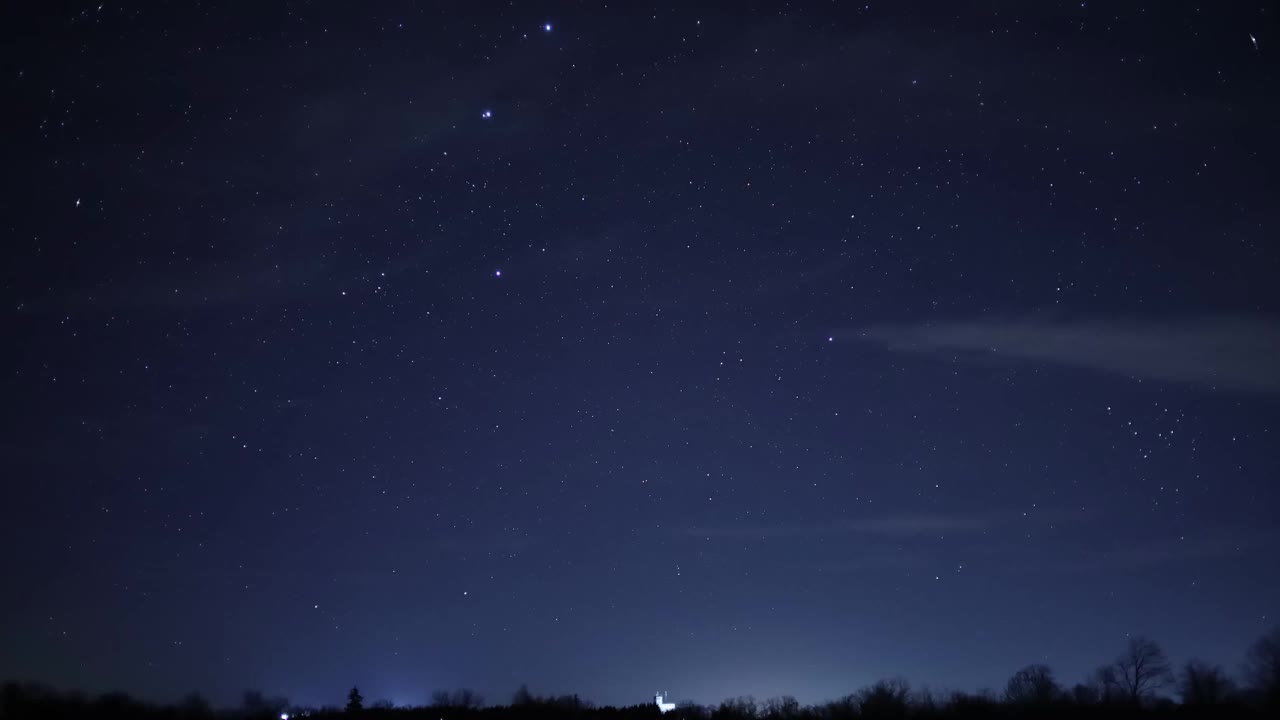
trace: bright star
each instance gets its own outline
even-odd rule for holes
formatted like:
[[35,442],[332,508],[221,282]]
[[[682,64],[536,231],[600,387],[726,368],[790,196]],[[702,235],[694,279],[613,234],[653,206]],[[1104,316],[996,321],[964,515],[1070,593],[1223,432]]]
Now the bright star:
[[551,23],[544,23],[543,28],[544,32],[549,32],[553,29]]
[[495,277],[500,277],[502,276],[502,272],[500,269],[496,270],[495,271]]
[[492,114],[491,110],[486,109],[482,113],[482,117],[486,119],[491,118]]

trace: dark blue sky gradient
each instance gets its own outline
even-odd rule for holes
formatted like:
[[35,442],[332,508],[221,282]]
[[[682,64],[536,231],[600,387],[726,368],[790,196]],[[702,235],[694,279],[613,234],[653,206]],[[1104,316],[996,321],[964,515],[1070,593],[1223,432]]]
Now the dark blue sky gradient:
[[1277,17],[1270,5],[1036,2],[771,5],[291,2],[154,6],[72,3],[3,10],[4,191],[4,487],[0,531],[8,559],[0,619],[0,676],[170,700],[194,688],[226,703],[251,686],[307,704],[338,703],[353,683],[369,698],[422,703],[433,689],[471,687],[502,703],[518,685],[610,703],[642,702],[658,688],[701,703],[741,694],[825,700],[896,674],[933,689],[999,687],[1018,666],[1044,661],[1070,684],[1117,654],[1131,633],[1150,634],[1179,662],[1195,655],[1236,670],[1249,643],[1280,621],[1278,403]]

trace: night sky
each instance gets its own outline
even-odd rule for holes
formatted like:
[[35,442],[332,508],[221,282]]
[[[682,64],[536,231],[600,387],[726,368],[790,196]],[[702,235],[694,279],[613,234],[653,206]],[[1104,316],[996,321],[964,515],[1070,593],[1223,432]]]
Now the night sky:
[[227,704],[251,687],[307,704],[340,704],[353,683],[369,698],[421,704],[433,690],[468,686],[501,703],[520,685],[607,703],[644,702],[656,689],[705,704],[738,694],[824,700],[892,675],[938,689],[1000,687],[1017,667],[1043,661],[1072,684],[1145,632],[1180,662],[1196,656],[1237,671],[1249,643],[1280,622],[1280,246],[1278,9],[1270,3],[943,2],[650,5],[616,2],[6,4],[0,22],[3,95],[3,470],[0,677],[170,701],[194,689]]

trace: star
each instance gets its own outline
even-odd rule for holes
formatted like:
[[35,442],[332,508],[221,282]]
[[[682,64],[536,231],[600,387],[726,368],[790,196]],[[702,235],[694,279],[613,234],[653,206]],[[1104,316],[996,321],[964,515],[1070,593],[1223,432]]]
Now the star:
[[[1256,7],[1222,2],[1208,17],[1198,78],[1215,99],[1186,117],[1180,83],[1135,70],[1186,51],[1184,8],[1115,3],[1102,18],[1032,2],[994,30],[983,13],[916,13],[906,3],[837,3],[818,17],[783,19],[788,2],[764,3],[744,39],[734,2],[638,8],[623,20],[582,4],[528,6],[523,16],[450,8],[346,28],[341,0],[312,0],[289,42],[277,42],[279,19],[238,6],[214,23],[185,2],[142,27],[125,11],[76,9],[76,24],[41,35],[42,52],[13,68],[27,187],[9,191],[10,404],[28,409],[3,442],[35,449],[20,468],[25,512],[0,513],[24,544],[5,579],[32,598],[5,608],[29,632],[0,645],[0,669],[41,657],[25,680],[63,685],[58,669],[94,653],[103,634],[133,639],[75,674],[88,688],[119,686],[147,702],[209,692],[210,703],[239,703],[243,653],[212,653],[193,680],[155,669],[209,650],[285,642],[290,664],[251,698],[264,718],[347,700],[357,680],[367,709],[376,697],[423,700],[417,687],[469,684],[502,692],[523,679],[605,705],[674,698],[641,680],[668,655],[653,637],[702,642],[704,655],[728,658],[726,672],[671,667],[700,705],[728,695],[798,693],[816,701],[906,671],[912,683],[976,691],[1026,662],[1045,661],[1069,687],[1144,629],[1143,602],[1159,601],[1159,642],[1230,666],[1277,623],[1280,574],[1257,573],[1277,544],[1265,500],[1272,498],[1280,384],[1267,352],[1274,348],[1280,291],[1266,282],[1279,252],[1264,242],[1272,100],[1256,91],[1267,37]],[[119,90],[139,58],[170,52],[174,33],[196,72],[180,72],[182,93]],[[777,651],[734,669],[734,652],[753,635],[806,639],[810,672],[797,679]],[[908,665],[873,657],[853,674],[840,661],[845,642],[870,630],[886,646],[919,649]],[[863,610],[910,610],[910,623],[815,610],[805,596],[854,597]],[[83,34],[128,32],[127,42],[93,46],[85,76]],[[1167,272],[1132,272],[1125,261],[1156,248]],[[956,628],[985,641],[978,657],[942,642]],[[474,696],[450,692],[444,716],[480,713]],[[59,592],[100,579],[88,611]],[[222,61],[229,26],[253,62]],[[948,35],[947,53],[914,53],[920,37]],[[874,23],[872,47],[832,30]],[[130,608],[183,606],[162,624]],[[777,706],[790,720],[843,708]],[[1133,26],[1156,29],[1128,48],[1114,38]],[[911,56],[898,72],[857,71]],[[40,27],[40,3],[14,4]],[[1045,626],[1035,637],[1001,630],[1016,625]],[[262,66],[291,76],[263,87]],[[607,43],[635,26],[639,43]]]

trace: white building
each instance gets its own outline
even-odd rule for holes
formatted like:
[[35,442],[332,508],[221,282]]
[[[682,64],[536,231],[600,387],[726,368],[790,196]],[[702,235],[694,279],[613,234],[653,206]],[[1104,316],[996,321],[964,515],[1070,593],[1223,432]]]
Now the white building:
[[674,710],[676,706],[674,703],[664,702],[664,695],[661,693],[655,693],[655,703],[661,712],[664,713]]

